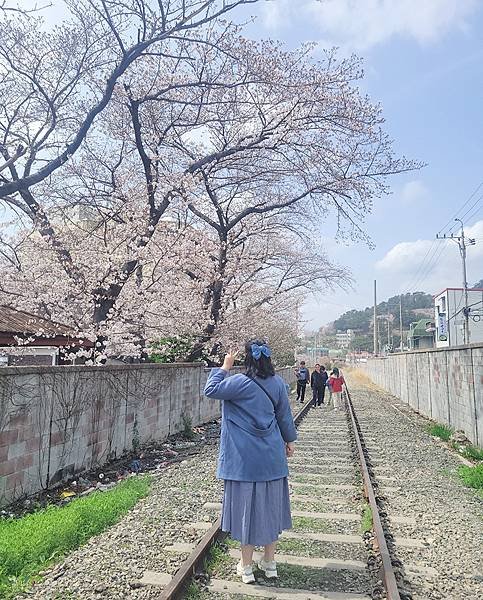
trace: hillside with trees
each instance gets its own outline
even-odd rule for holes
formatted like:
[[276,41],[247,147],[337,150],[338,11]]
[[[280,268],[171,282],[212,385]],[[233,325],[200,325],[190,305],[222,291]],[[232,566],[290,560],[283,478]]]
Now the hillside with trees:
[[[428,309],[433,308],[433,299],[431,295],[423,292],[406,293],[402,297],[402,306],[403,328],[408,329],[411,322],[427,317]],[[334,323],[334,329],[344,331],[348,329],[353,329],[363,334],[367,334],[372,330],[373,306],[360,310],[350,310],[339,317]],[[377,311],[378,315],[393,315],[395,322],[399,324],[400,295],[389,298],[387,301],[380,302],[377,306]]]

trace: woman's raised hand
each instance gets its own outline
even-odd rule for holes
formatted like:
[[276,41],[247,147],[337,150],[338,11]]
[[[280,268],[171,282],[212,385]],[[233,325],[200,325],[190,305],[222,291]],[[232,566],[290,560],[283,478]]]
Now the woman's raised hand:
[[225,355],[224,362],[222,368],[223,369],[227,371],[231,370],[234,364],[236,358],[239,352],[240,351],[236,351],[234,352],[230,351]]

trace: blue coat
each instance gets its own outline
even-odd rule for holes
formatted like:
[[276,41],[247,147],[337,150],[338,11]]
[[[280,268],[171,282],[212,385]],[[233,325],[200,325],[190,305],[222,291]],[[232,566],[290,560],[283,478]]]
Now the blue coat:
[[275,406],[263,391],[252,381],[241,373],[228,377],[228,373],[223,369],[215,368],[210,373],[204,391],[205,395],[210,398],[222,400],[222,421],[220,447],[217,478],[238,481],[270,481],[288,476],[288,468],[285,447],[285,442],[295,441],[297,435],[289,403],[286,387],[282,378],[277,375],[264,379],[256,378],[270,394],[275,402]]

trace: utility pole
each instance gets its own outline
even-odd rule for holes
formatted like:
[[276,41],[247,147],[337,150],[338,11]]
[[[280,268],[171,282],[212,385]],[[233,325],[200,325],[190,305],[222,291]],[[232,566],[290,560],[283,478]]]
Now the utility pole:
[[373,351],[374,355],[378,355],[378,335],[377,312],[377,282],[378,281],[374,280],[374,311],[373,315],[374,323],[374,338]]
[[403,330],[402,311],[402,295],[400,295],[400,307],[399,305],[400,311],[400,351],[403,352]]
[[463,283],[465,298],[465,307],[464,311],[465,321],[465,325],[464,334],[465,344],[469,344],[470,342],[469,314],[468,289],[467,277],[466,264],[466,247],[463,222],[459,218],[454,220],[461,223],[461,239],[459,242],[459,246],[462,259],[463,277]]
[[461,223],[461,236],[456,236],[452,234],[448,238],[445,233],[442,237],[437,234],[436,239],[450,239],[457,242],[462,260],[463,282],[465,301],[465,305],[463,309],[463,313],[465,318],[464,327],[464,341],[465,345],[470,344],[470,318],[469,320],[470,309],[468,305],[468,285],[467,280],[466,257],[466,250],[467,246],[474,245],[476,243],[475,239],[465,238],[464,227],[463,221],[459,218],[455,218],[455,221]]

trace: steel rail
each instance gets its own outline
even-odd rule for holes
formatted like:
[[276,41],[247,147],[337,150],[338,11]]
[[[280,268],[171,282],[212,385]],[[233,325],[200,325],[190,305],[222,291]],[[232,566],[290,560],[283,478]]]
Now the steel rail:
[[[158,596],[158,600],[177,600],[181,598],[189,582],[198,571],[207,557],[212,547],[216,542],[221,541],[228,535],[221,530],[221,517],[219,517],[213,525],[205,534],[186,561],[180,567],[170,582]],[[293,418],[296,425],[300,423],[309,410],[312,402],[308,400]]]
[[380,574],[386,593],[387,600],[401,600],[401,598],[397,584],[391,558],[384,533],[374,490],[364,452],[362,436],[349,391],[346,386],[347,403],[359,457],[364,486],[364,494],[370,506],[372,514],[373,528],[376,543],[382,562],[380,570]]
[[221,529],[221,517],[219,517],[210,529],[205,534],[186,561],[180,567],[168,585],[163,589],[158,598],[161,600],[174,600],[180,598],[186,587],[189,582],[203,563],[209,553],[212,546],[218,541],[222,540],[226,535]]

